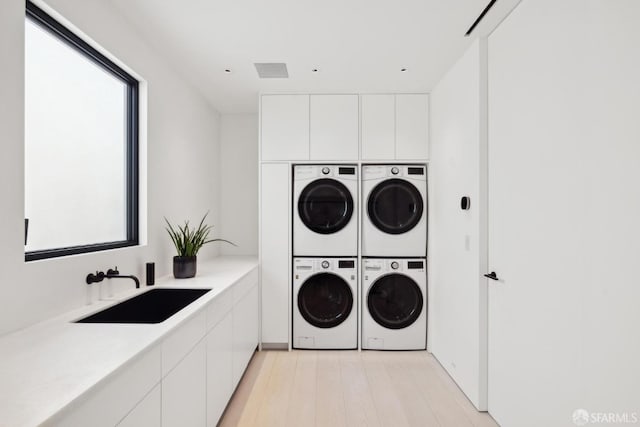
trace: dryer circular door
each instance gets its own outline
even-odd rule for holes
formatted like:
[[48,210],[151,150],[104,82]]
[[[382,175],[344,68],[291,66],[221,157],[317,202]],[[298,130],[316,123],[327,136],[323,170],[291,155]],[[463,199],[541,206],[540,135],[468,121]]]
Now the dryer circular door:
[[338,326],[347,319],[353,307],[353,294],[351,288],[345,280],[338,276],[330,273],[319,273],[308,278],[302,285],[298,293],[298,309],[303,318],[310,324],[319,328],[332,328]]
[[370,316],[380,325],[389,329],[402,329],[408,327],[416,321],[422,312],[423,306],[423,295],[421,290],[415,281],[405,275],[399,274],[390,274],[381,277],[374,282],[369,289],[367,296],[367,304]]
[[336,180],[328,178],[314,180],[304,188],[300,194],[298,200],[298,211],[301,221],[310,229],[315,232],[322,234],[332,234],[344,228],[349,222],[352,216],[354,208],[353,198],[347,187],[342,183]]
[[375,186],[370,193],[368,198],[367,209],[369,218],[375,227],[384,232],[390,234],[401,234],[409,231],[415,227],[419,222],[422,216],[424,207],[422,197],[418,189],[411,183],[405,180],[399,179],[388,179]]

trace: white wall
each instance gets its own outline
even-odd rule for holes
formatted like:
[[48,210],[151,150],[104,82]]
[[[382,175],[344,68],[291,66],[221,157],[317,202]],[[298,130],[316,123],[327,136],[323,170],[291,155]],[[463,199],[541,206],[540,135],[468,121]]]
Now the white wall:
[[640,416],[640,334],[640,291],[638,269],[640,257],[640,35],[637,25],[640,19],[640,2],[633,0],[524,0],[489,38],[489,125],[490,265],[504,281],[490,284],[490,332],[489,411],[502,426],[571,426],[574,409]]
[[[482,92],[486,80],[485,41],[476,41],[448,72],[431,93],[430,227],[430,341],[430,350],[477,408],[486,409],[486,279],[482,278],[486,263],[486,241],[481,224],[485,219],[484,193],[480,178],[482,161],[487,152],[481,149],[483,141],[484,99]],[[471,208],[467,212],[460,209],[461,196],[470,196]]]
[[221,150],[220,154],[222,161],[220,166],[222,182],[220,197],[220,224],[219,235],[235,243],[237,247],[223,243],[219,243],[221,253],[227,255],[257,255],[258,251],[258,116],[254,114],[221,115]]
[[[24,106],[24,0],[6,0],[0,3],[0,54],[3,58],[0,73],[0,137],[2,141],[2,155],[0,159],[0,218],[0,293],[0,333],[11,331],[82,305],[97,295],[97,290],[91,291],[84,282],[87,273],[117,265],[122,273],[133,273],[143,279],[144,262],[155,261],[158,276],[170,273],[173,250],[163,227],[163,215],[177,222],[187,218],[197,219],[209,209],[212,224],[219,224],[219,114],[170,69],[170,65],[148,47],[135,32],[112,8],[109,2],[94,0],[79,2],[75,0],[50,0],[50,5],[122,62],[147,81],[148,97],[148,114],[141,119],[148,120],[147,144],[142,144],[142,155],[148,154],[148,164],[141,164],[142,181],[148,181],[148,192],[142,191],[142,212],[149,212],[147,229],[141,230],[147,241],[147,246],[33,262],[24,263],[24,194],[23,114]],[[133,286],[132,281],[111,282],[113,292]],[[215,256],[218,249],[212,245],[201,252],[201,259]]]

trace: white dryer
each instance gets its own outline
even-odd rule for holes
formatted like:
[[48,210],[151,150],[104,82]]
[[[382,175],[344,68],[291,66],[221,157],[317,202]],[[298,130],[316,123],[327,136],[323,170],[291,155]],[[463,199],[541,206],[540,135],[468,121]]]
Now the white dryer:
[[363,202],[362,235],[362,256],[396,257],[400,256],[415,257],[426,257],[427,239],[427,170],[425,165],[362,165],[362,192]]
[[294,206],[293,219],[293,256],[318,256],[341,257],[356,256],[358,247],[357,228],[357,188],[358,184],[357,167],[353,165],[294,165],[293,202]]
[[357,349],[357,273],[356,258],[293,258],[293,323],[292,327],[293,349]]
[[426,262],[424,258],[411,258],[409,259],[364,259],[363,263],[361,296],[362,302],[362,348],[382,350],[426,350],[427,322],[427,285]]

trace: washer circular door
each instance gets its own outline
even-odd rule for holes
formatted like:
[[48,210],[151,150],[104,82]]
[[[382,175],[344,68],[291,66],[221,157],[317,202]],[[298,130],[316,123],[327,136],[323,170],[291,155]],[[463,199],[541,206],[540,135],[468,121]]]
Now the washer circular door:
[[351,312],[353,305],[353,294],[351,288],[345,280],[335,274],[327,273],[319,273],[308,278],[302,285],[298,293],[297,303],[299,311],[303,318],[310,324],[319,328],[333,328],[345,321]]
[[375,227],[384,232],[390,234],[401,234],[409,231],[415,227],[421,219],[424,207],[422,197],[418,189],[411,183],[405,180],[399,179],[388,179],[375,186],[369,195],[367,204],[368,216]]
[[298,211],[301,221],[310,229],[315,232],[322,234],[332,234],[344,228],[349,222],[352,216],[354,207],[353,199],[349,190],[344,184],[336,180],[327,178],[323,178],[314,181],[307,185],[302,191],[298,200]]
[[389,329],[400,329],[408,327],[416,321],[422,312],[423,306],[423,294],[416,282],[407,276],[400,274],[390,274],[381,277],[374,282],[369,289],[367,296],[367,304],[370,316],[380,325]]

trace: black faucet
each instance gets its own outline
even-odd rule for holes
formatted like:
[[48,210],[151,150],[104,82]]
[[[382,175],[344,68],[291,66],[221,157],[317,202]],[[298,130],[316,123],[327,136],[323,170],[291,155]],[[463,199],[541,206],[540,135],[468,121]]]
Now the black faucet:
[[134,280],[136,287],[136,288],[140,288],[140,284],[139,280],[136,276],[132,275],[120,275],[119,271],[118,270],[116,266],[115,269],[108,269],[105,275],[104,274],[104,278],[110,279],[115,278],[128,278]]
[[105,273],[101,271],[96,271],[96,273],[95,274],[91,273],[86,276],[86,283],[89,285],[100,282],[105,278]]

